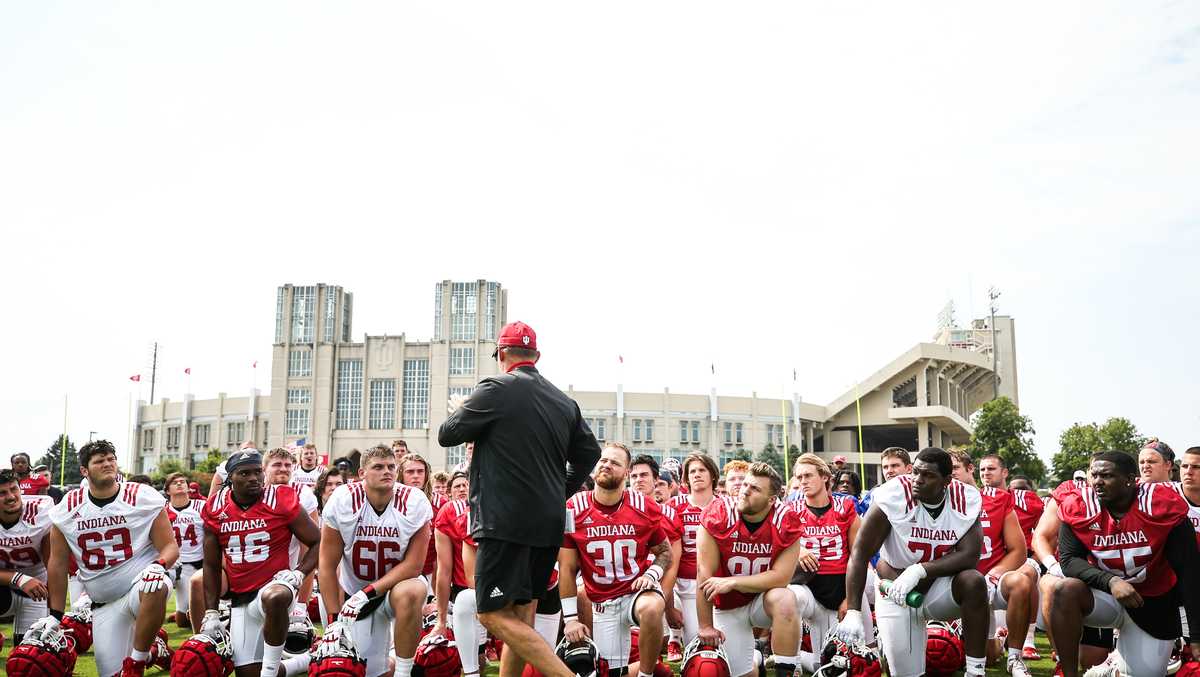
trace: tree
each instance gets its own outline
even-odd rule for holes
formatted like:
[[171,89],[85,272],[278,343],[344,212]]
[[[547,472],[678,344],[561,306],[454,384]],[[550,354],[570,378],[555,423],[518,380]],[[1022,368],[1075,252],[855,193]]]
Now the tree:
[[166,477],[175,473],[182,473],[188,476],[190,482],[192,475],[184,466],[181,460],[174,458],[164,458],[159,464],[155,471],[151,475],[151,479],[154,481],[156,486],[164,486]]
[[752,462],[754,459],[750,451],[743,447],[738,447],[733,454],[733,458],[736,460],[741,460],[747,462]]
[[788,474],[786,471],[783,457],[776,449],[773,444],[767,443],[754,459],[759,462],[765,463],[775,468],[782,478],[787,478]]
[[223,463],[225,459],[220,450],[215,448],[210,448],[207,457],[202,461],[195,465],[194,470],[198,472],[213,474],[219,465]]
[[1111,417],[1102,425],[1076,423],[1061,433],[1059,440],[1060,449],[1054,456],[1052,462],[1054,476],[1059,482],[1069,480],[1076,470],[1083,470],[1087,468],[1091,455],[1099,451],[1123,451],[1135,456],[1145,442],[1145,438],[1139,434],[1135,425],[1127,419],[1120,417]]
[[54,442],[47,449],[46,454],[37,460],[34,465],[46,465],[50,472],[52,484],[58,484],[61,480],[67,485],[79,483],[82,478],[80,471],[78,454],[74,444],[70,440],[69,436],[65,437],[66,453],[66,465],[64,474],[61,460],[64,440],[64,435],[59,435]]
[[976,462],[984,455],[997,454],[1004,460],[1011,473],[1025,475],[1036,483],[1045,477],[1045,464],[1036,454],[1033,443],[1034,428],[1030,419],[1022,415],[1011,399],[1002,396],[984,404],[974,417],[974,432],[966,450]]

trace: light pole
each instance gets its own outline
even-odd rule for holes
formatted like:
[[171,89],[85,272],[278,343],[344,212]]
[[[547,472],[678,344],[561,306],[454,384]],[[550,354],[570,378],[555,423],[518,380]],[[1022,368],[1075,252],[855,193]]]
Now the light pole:
[[97,431],[89,431],[89,443],[93,441],[95,433],[97,435]]
[[999,290],[994,287],[989,287],[988,293],[990,313],[991,339],[993,364],[993,382],[994,390],[993,399],[998,398],[999,375],[997,369],[997,351],[996,338],[995,315],[997,308],[996,302],[1000,295]]

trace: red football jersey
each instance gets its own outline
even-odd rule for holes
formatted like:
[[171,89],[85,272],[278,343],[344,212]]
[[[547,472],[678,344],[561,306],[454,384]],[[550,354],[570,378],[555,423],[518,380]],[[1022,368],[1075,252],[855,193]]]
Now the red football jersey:
[[1085,488],[1089,486],[1085,480],[1079,480],[1072,479],[1063,482],[1051,492],[1050,496],[1061,506],[1067,496],[1080,493]]
[[464,571],[462,556],[462,546],[466,536],[467,515],[470,511],[466,500],[460,499],[446,502],[437,513],[434,523],[434,528],[448,536],[451,541],[453,565],[452,584],[463,587],[469,587]]
[[976,569],[985,575],[1008,553],[1003,534],[1004,523],[1008,515],[1013,509],[1012,495],[1006,490],[986,486],[979,489],[982,500],[982,506],[979,519],[982,531],[982,547],[980,559]]
[[[708,505],[703,514],[701,525],[715,540],[720,552],[720,565],[715,575],[719,577],[753,575],[763,572],[773,564],[778,555],[801,537],[802,527],[801,518],[791,506],[777,501],[758,528],[752,532],[744,523],[732,497],[720,497]],[[735,590],[715,597],[714,606],[719,609],[739,608],[751,602],[756,595]]]
[[1169,533],[1188,514],[1187,503],[1166,483],[1151,483],[1138,486],[1137,496],[1128,513],[1115,521],[1103,507],[1091,487],[1084,488],[1081,492],[1068,495],[1059,506],[1060,518],[1071,528],[1075,535],[1090,551],[1090,559],[1100,568],[1116,575],[1131,584],[1143,596],[1156,597],[1168,593],[1176,584],[1176,576],[1165,556],[1166,544]]
[[[704,509],[692,503],[688,495],[679,495],[666,502],[668,506],[674,509],[676,514],[675,525],[675,531],[679,533],[679,539],[681,543],[681,554],[677,574],[678,579],[692,580],[696,579],[696,535],[701,525],[701,520]],[[718,500],[714,496],[713,501]]]
[[1010,490],[1013,501],[1013,508],[1017,515],[1027,546],[1031,553],[1032,533],[1043,513],[1044,502],[1036,492],[1020,489]]
[[19,480],[18,484],[22,494],[27,496],[34,495],[40,495],[44,490],[48,488],[50,484],[49,480],[40,476],[36,477],[30,476],[26,478]]
[[564,534],[563,547],[576,549],[585,588],[591,601],[598,603],[631,594],[633,581],[649,568],[651,548],[668,540],[667,535],[662,526],[662,514],[658,504],[633,490],[626,490],[620,503],[614,506],[597,505],[591,492],[580,492],[567,501],[567,505],[573,517],[574,531]]
[[849,530],[857,515],[854,499],[844,495],[831,496],[831,506],[824,514],[819,516],[808,508],[802,497],[790,504],[800,517],[802,528],[801,542],[802,546],[817,557],[819,565],[818,574],[845,574],[850,553]]
[[289,548],[293,535],[288,525],[301,511],[295,489],[288,485],[274,485],[266,488],[258,502],[243,510],[232,500],[231,489],[225,487],[211,497],[205,505],[202,514],[206,528],[217,534],[223,553],[223,562],[231,593],[245,593],[263,587],[276,573],[290,569]]
[[[681,526],[678,521],[679,519],[676,510],[668,504],[657,504],[662,514],[661,524],[667,539],[671,542],[679,541],[681,538]],[[648,501],[653,502],[653,498],[647,497]]]
[[[433,525],[431,521],[430,530],[430,538],[427,551],[426,560],[422,569],[422,574],[428,576],[434,573],[437,559],[436,550],[436,539],[433,530]],[[441,509],[449,501],[442,494],[432,494],[429,499],[432,506],[434,515],[437,516]]]

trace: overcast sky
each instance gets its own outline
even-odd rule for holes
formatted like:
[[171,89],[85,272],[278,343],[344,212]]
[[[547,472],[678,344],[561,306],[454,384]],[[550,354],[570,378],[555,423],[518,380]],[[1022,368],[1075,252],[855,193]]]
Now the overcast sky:
[[1020,397],[1046,459],[1069,424],[1121,415],[1180,449],[1200,442],[1197,340],[1200,328],[1200,4],[1189,2],[943,4],[747,3],[57,3],[6,3],[0,13],[0,270],[6,291],[0,340],[0,452],[42,451],[60,431],[68,392],[70,435],[86,440],[91,430],[125,447],[130,374],[149,374],[150,344],[161,344],[158,396],[182,397],[189,366],[196,397],[244,394],[252,385],[251,363],[269,364],[276,284],[340,283],[356,294],[354,332],[431,337],[434,285],[438,279],[496,279],[510,291],[509,319],[525,319],[539,332],[545,373],[564,388],[613,389],[622,353],[627,390],[706,391],[715,361],[722,393],[779,396],[796,368],[802,398],[823,405],[934,332],[938,310],[954,299],[960,323],[985,313],[988,285],[1001,288],[1000,309],[1016,318]]

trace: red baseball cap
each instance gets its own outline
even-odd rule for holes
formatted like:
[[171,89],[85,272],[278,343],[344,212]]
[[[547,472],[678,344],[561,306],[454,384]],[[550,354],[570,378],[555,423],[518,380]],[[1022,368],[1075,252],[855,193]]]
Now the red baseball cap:
[[508,324],[503,327],[497,340],[497,349],[493,354],[493,359],[497,355],[499,348],[510,347],[517,347],[537,351],[536,333],[531,327],[519,320]]

